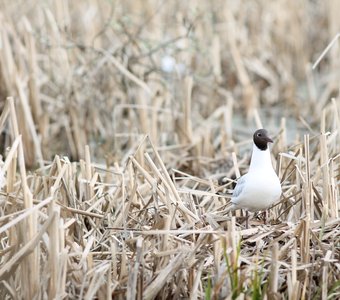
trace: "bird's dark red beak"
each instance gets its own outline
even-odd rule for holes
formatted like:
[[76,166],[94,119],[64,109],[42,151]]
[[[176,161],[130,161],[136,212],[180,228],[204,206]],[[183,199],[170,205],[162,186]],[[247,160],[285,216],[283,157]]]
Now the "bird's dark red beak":
[[272,143],[273,143],[273,141],[270,137],[266,137],[266,141]]

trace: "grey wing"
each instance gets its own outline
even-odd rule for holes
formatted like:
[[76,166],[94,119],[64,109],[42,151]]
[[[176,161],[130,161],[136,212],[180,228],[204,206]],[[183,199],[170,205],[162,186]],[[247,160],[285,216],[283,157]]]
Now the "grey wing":
[[232,195],[232,199],[235,198],[237,198],[242,192],[245,185],[246,179],[245,181],[246,177],[247,174],[246,174],[239,178],[239,181],[238,179],[237,183],[235,187]]

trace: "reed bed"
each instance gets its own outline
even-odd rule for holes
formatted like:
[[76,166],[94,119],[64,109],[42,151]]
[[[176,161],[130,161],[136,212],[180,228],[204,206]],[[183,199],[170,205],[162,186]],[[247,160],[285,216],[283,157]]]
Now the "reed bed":
[[[340,107],[338,78],[339,52],[334,44],[313,70],[312,65],[337,33],[339,5],[331,1],[171,1],[56,1],[19,2],[0,2],[1,38],[0,48],[1,142],[2,158],[0,169],[0,299],[336,299],[340,297],[340,228],[339,205],[340,159]],[[283,192],[280,202],[270,209],[265,224],[260,215],[253,216],[247,229],[242,211],[230,215],[228,208],[235,179],[248,170],[252,131],[265,126],[273,136],[272,159],[281,180]]]

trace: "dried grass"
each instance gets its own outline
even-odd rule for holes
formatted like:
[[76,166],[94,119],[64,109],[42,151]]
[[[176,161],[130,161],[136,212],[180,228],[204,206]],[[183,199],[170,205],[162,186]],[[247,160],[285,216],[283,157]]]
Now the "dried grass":
[[[318,61],[318,57],[337,33],[336,5],[320,1],[243,1],[174,1],[170,2],[146,1],[57,1],[38,1],[37,5],[16,1],[1,3],[0,94],[4,100],[0,117],[3,157],[0,174],[0,299],[204,299],[282,299],[337,299],[340,293],[340,228],[339,205],[340,158],[340,109],[338,91],[338,50],[335,46]],[[227,212],[234,179],[248,170],[251,130],[264,126],[276,136],[271,157],[282,182],[283,194],[280,202],[269,210],[268,223],[264,225],[260,217],[253,217],[250,229],[245,228],[241,211],[232,216]],[[309,66],[317,60],[314,70]],[[310,32],[311,25],[319,30]]]

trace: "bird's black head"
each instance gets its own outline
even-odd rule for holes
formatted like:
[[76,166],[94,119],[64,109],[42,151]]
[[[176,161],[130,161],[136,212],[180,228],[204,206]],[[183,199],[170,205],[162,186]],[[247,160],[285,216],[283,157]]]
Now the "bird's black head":
[[268,135],[267,131],[264,129],[259,129],[257,130],[256,130],[253,136],[253,140],[255,144],[259,149],[264,151],[265,150],[268,148],[268,142],[273,143],[273,141]]

